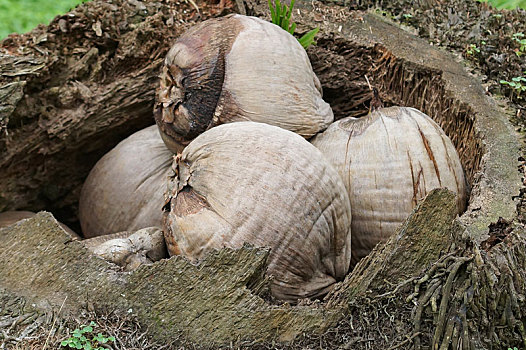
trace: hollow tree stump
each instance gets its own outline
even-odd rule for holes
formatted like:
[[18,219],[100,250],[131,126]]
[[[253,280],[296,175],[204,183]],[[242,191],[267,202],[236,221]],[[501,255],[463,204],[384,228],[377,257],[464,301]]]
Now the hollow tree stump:
[[[449,55],[370,14],[349,11],[342,7],[315,2],[301,6],[295,17],[300,32],[320,26],[318,45],[307,51],[337,117],[365,115],[370,100],[365,74],[379,90],[386,103],[417,107],[432,117],[441,125],[457,147],[472,190],[468,211],[456,219],[452,211],[453,196],[445,190],[432,191],[388,242],[377,247],[323,302],[300,306],[272,305],[266,302],[265,251],[249,248],[219,251],[196,267],[177,257],[126,273],[92,255],[77,242],[71,241],[50,214],[41,213],[34,218],[0,230],[0,287],[39,305],[57,307],[68,295],[67,307],[72,313],[88,304],[124,311],[132,309],[158,339],[178,338],[201,345],[298,340],[308,342],[312,335],[349,348],[476,349],[526,345],[525,316],[526,304],[526,233],[521,225],[512,223],[517,214],[513,197],[519,194],[520,178],[517,168],[520,145],[509,122],[472,77]],[[74,228],[80,186],[95,161],[124,137],[153,122],[152,107],[160,64],[170,44],[192,23],[221,13],[212,5],[199,2],[200,14],[189,4],[156,1],[94,0],[27,34],[6,39],[0,45],[0,210],[48,210]],[[250,0],[242,4],[248,15],[266,16],[266,1]]]

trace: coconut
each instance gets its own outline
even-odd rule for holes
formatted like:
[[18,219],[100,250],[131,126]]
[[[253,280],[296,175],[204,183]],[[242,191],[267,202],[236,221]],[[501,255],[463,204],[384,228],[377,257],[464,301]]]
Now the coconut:
[[87,238],[124,231],[136,231],[143,228],[155,226],[161,227],[163,198],[166,180],[169,173],[173,155],[164,144],[155,124],[134,134],[122,141],[113,149],[101,158],[90,172],[82,188],[79,203],[79,218],[84,236]]
[[210,19],[191,28],[180,37],[169,51],[162,71],[155,109],[155,119],[169,148],[177,153],[194,138],[206,130],[220,124],[237,121],[253,121],[271,124],[293,131],[308,138],[325,129],[333,120],[333,114],[329,105],[323,101],[320,82],[314,73],[305,50],[292,35],[278,26],[258,18],[239,15],[231,15],[220,18]]
[[168,257],[163,234],[160,228],[156,227],[149,227],[133,232],[122,232],[104,236],[99,236],[81,241],[90,251],[106,260],[122,267],[124,271],[132,271],[144,264],[148,265],[154,262]]
[[225,247],[239,248],[248,243],[254,246],[271,248],[268,263],[268,274],[272,276],[271,293],[279,299],[294,302],[300,298],[321,296],[329,291],[334,283],[343,279],[349,268],[351,242],[350,228],[351,214],[349,201],[345,188],[338,174],[318,150],[297,134],[271,125],[251,122],[242,122],[222,125],[208,130],[191,142],[177,158],[173,166],[175,172],[169,186],[163,229],[170,254],[182,255],[193,261],[200,259],[213,249]]
[[434,188],[447,188],[457,194],[457,210],[459,214],[465,210],[468,190],[464,174],[459,157],[452,142],[440,127],[428,116],[414,108],[390,107],[377,109],[364,118],[345,118],[334,123],[324,132],[314,137],[311,143],[321,150],[338,171],[348,192],[352,209],[353,263],[367,255],[377,243],[387,240],[407,217],[418,203]]

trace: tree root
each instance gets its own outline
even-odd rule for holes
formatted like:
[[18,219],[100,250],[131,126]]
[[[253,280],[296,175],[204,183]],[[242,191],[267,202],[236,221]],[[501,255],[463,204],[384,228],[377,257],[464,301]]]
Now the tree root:
[[[433,339],[433,349],[447,349],[453,338],[457,338],[459,333],[458,324],[459,317],[448,312],[450,297],[454,282],[460,267],[474,258],[472,257],[458,257],[451,253],[444,256],[434,264],[430,268],[425,275],[416,282],[414,292],[406,298],[406,303],[415,299],[420,293],[421,286],[428,281],[426,290],[416,303],[416,308],[413,321],[415,334],[421,332],[422,315],[426,307],[431,303],[431,308],[433,313],[438,313]],[[414,340],[415,350],[421,349],[421,339],[417,335]],[[436,304],[438,294],[442,294],[442,296],[438,310]],[[447,274],[448,277],[443,285],[442,276]],[[444,341],[440,342],[441,338]]]
[[437,325],[433,339],[433,349],[437,348],[441,338],[444,328],[446,320],[446,315],[448,308],[449,304],[449,300],[453,286],[453,282],[460,267],[468,261],[472,260],[472,257],[460,257],[455,259],[455,263],[451,265],[448,269],[450,272],[443,289],[441,304],[440,305]]
[[419,331],[418,333],[414,333],[413,335],[409,337],[404,341],[398,344],[387,349],[388,350],[392,350],[397,349],[403,346],[404,346],[412,341],[413,339],[421,334]]

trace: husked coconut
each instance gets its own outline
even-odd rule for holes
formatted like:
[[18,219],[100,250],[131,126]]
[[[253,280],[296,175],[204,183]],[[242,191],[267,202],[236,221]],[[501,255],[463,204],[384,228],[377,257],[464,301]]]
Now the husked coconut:
[[305,50],[292,35],[278,26],[258,18],[239,15],[230,15],[220,18],[210,19],[192,27],[177,40],[166,57],[155,107],[155,119],[169,148],[177,153],[194,138],[206,130],[220,124],[237,121],[253,121],[271,124],[293,131],[308,138],[325,129],[333,120],[333,113],[329,105],[323,101],[320,82],[314,73]]
[[133,231],[152,226],[161,226],[163,198],[165,187],[166,179],[169,174],[173,155],[164,144],[155,124],[134,134],[122,141],[113,149],[101,158],[90,172],[82,188],[79,204],[79,217],[83,233],[86,238],[124,231]]
[[377,243],[385,241],[407,217],[420,200],[433,189],[446,187],[457,194],[457,206],[459,215],[466,209],[467,185],[459,157],[451,141],[441,128],[428,116],[414,108],[390,107],[377,109],[364,118],[345,118],[334,123],[324,132],[316,136],[311,143],[321,150],[338,171],[348,191],[352,210],[352,217],[353,263],[367,255]]
[[81,241],[87,248],[95,254],[100,256],[106,260],[123,267],[124,271],[132,271],[144,264],[151,264],[154,262],[168,257],[163,234],[160,228],[156,227],[152,227],[139,230],[135,232],[122,232],[104,236],[99,236]]
[[271,125],[251,122],[241,122],[223,125],[210,129],[192,141],[176,159],[173,166],[175,172],[169,186],[163,229],[170,254],[182,255],[194,261],[201,258],[211,250],[224,247],[239,248],[248,243],[257,247],[271,247],[267,274],[272,275],[271,292],[276,298],[292,302],[300,298],[320,296],[328,292],[334,283],[343,279],[349,268],[351,241],[350,228],[351,214],[349,200],[343,183],[334,169],[317,149],[297,134]]

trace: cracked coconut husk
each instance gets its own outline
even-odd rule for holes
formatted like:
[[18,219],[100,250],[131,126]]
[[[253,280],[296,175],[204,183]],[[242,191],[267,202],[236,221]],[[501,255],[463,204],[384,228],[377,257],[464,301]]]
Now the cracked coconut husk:
[[[526,239],[523,226],[512,221],[517,215],[514,197],[520,194],[518,141],[503,112],[488,99],[477,81],[467,75],[450,55],[434,49],[400,29],[364,12],[352,12],[344,7],[313,2],[314,7],[300,7],[295,17],[300,33],[320,25],[318,45],[307,50],[336,117],[366,115],[371,94],[363,75],[367,75],[388,105],[396,104],[417,107],[438,121],[456,145],[473,192],[467,212],[455,221],[451,211],[452,195],[445,191],[432,192],[387,244],[378,247],[323,301],[305,302],[295,307],[271,304],[263,276],[265,253],[249,249],[219,251],[197,267],[179,259],[165,260],[127,274],[88,253],[78,242],[71,242],[49,214],[40,213],[33,219],[0,230],[1,286],[10,292],[10,300],[21,297],[37,309],[58,310],[67,295],[69,300],[63,311],[74,315],[87,308],[131,311],[155,340],[177,342],[174,346],[239,345],[252,346],[378,348],[480,348],[524,346],[525,332],[522,324],[526,278],[524,274]],[[94,1],[75,9],[73,15],[58,16],[48,28],[41,27],[25,35],[15,35],[1,43],[0,91],[5,95],[1,117],[6,127],[1,138],[0,202],[2,210],[22,209],[39,210],[46,207],[67,224],[75,223],[75,207],[80,186],[94,162],[123,137],[151,123],[151,109],[160,63],[170,43],[182,32],[187,23],[199,19],[191,4],[124,1]],[[491,238],[489,226],[501,217],[512,223],[496,231],[498,238],[484,250],[479,245]],[[265,2],[247,2],[246,12],[267,17]],[[201,3],[201,19],[211,15],[215,7]],[[520,20],[520,15],[506,14],[508,22]],[[447,15],[441,11],[427,10],[427,14]],[[88,288],[99,293],[86,294]]]

